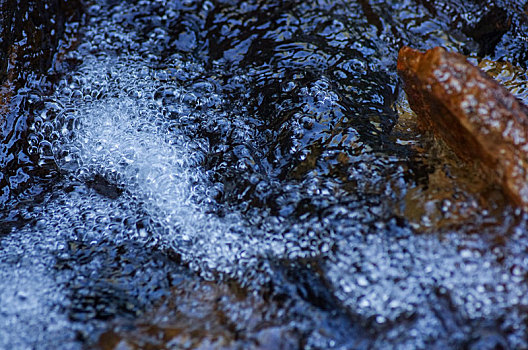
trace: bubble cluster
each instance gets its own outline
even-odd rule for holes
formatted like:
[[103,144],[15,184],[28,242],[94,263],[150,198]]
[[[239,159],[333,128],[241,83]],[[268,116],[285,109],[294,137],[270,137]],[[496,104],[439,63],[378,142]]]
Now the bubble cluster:
[[[460,346],[484,329],[490,328],[502,342],[522,346],[525,332],[523,310],[526,304],[526,287],[523,275],[525,259],[517,255],[512,249],[518,252],[517,246],[525,239],[522,226],[512,229],[516,232],[504,246],[498,245],[491,249],[485,239],[496,240],[499,232],[479,232],[483,237],[461,237],[457,234],[449,234],[443,237],[410,235],[396,238],[373,235],[349,238],[340,242],[337,253],[328,266],[328,278],[335,289],[336,295],[351,312],[358,315],[373,329],[383,330],[388,327],[393,330],[381,334],[376,343],[379,348],[394,343],[411,344],[425,346],[429,344],[448,348]],[[489,323],[493,318],[502,319],[500,323]],[[501,261],[502,256],[507,256],[510,263]],[[504,310],[509,310],[507,317]]]
[[66,291],[62,288],[58,287],[52,276],[50,276],[48,270],[53,268],[53,260],[42,253],[55,248],[52,241],[43,239],[42,235],[36,232],[28,236],[26,231],[11,234],[12,240],[2,240],[0,248],[3,252],[0,261],[1,290],[0,297],[0,322],[3,328],[0,343],[1,348],[21,349],[22,348],[37,347],[43,344],[50,344],[55,341],[63,344],[65,348],[75,344],[75,333],[71,329],[65,333],[65,329],[69,329],[69,320],[60,310],[58,306],[63,302]]

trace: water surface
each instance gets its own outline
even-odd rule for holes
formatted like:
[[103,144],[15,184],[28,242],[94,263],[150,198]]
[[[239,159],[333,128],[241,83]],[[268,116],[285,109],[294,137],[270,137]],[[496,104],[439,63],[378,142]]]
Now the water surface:
[[[127,345],[133,348],[306,348],[310,349],[403,348],[526,348],[528,244],[526,215],[508,205],[498,189],[479,176],[473,166],[461,163],[441,141],[419,131],[394,71],[399,46],[407,43],[423,50],[439,44],[468,54],[526,101],[522,43],[514,43],[522,28],[519,14],[492,49],[467,28],[481,23],[485,15],[468,5],[457,12],[461,20],[453,24],[443,14],[441,4],[361,1],[251,1],[94,1],[89,5],[80,45],[63,58],[69,68],[48,92],[40,91],[37,75],[16,95],[24,102],[12,123],[27,120],[27,135],[19,134],[17,153],[6,143],[5,159],[17,154],[32,167],[20,167],[4,181],[0,261],[0,348],[113,348]],[[500,58],[511,65],[493,63]]]

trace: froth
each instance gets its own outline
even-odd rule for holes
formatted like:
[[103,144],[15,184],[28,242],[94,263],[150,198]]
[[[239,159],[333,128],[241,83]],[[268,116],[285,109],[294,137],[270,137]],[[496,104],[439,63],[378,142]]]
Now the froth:
[[[62,106],[54,126],[60,130],[61,137],[54,148],[56,161],[64,173],[69,174],[78,180],[88,182],[98,175],[123,191],[117,200],[134,212],[124,212],[117,215],[145,217],[144,224],[138,226],[136,232],[116,235],[156,245],[181,255],[183,261],[206,277],[220,276],[241,277],[244,284],[248,273],[254,276],[254,267],[260,265],[260,284],[268,279],[260,255],[281,255],[284,249],[279,246],[276,252],[271,252],[263,233],[247,227],[239,215],[232,212],[221,218],[211,213],[212,199],[215,190],[202,166],[209,147],[207,140],[192,135],[178,119],[189,118],[188,113],[173,114],[168,110],[188,111],[190,103],[197,103],[187,97],[193,94],[170,80],[161,82],[156,79],[155,73],[129,59],[88,60],[75,76],[61,85],[57,95],[58,105]],[[170,93],[176,105],[166,106],[157,97],[161,88],[165,94]]]

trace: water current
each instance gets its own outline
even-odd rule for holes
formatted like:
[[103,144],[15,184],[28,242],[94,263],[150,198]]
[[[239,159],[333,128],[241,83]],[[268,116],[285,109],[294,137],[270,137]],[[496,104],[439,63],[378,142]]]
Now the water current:
[[0,250],[0,349],[162,348],[280,348],[333,349],[528,348],[528,216],[507,204],[499,191],[471,166],[460,162],[441,140],[420,132],[399,85],[395,68],[398,49],[404,42],[422,50],[440,45],[466,54],[528,103],[525,51],[521,28],[507,30],[491,47],[467,29],[486,16],[471,2],[456,10],[460,20],[450,23],[452,8],[426,2],[400,1],[170,1],[166,0],[102,1],[90,1],[78,48],[66,53],[62,63],[68,67],[47,93],[39,89],[43,77],[31,76],[16,97],[25,100],[12,123],[28,120],[28,130],[17,156],[32,166],[1,177],[4,188]]

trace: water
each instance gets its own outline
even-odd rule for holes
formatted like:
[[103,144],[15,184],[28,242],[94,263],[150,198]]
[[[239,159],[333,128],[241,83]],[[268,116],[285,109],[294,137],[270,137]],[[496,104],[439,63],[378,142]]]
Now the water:
[[[483,13],[457,26],[434,14],[435,5],[342,1],[264,2],[255,0],[240,3],[199,1],[95,1],[86,9],[89,15],[79,47],[65,54],[64,64],[75,68],[53,83],[53,89],[40,92],[37,74],[19,91],[20,115],[15,121],[28,121],[27,138],[18,135],[19,154],[31,167],[9,175],[9,184],[4,186],[0,259],[0,348],[116,348],[194,348],[199,347],[256,348],[494,348],[527,348],[527,216],[508,205],[496,187],[476,175],[472,166],[461,163],[441,141],[420,132],[399,88],[394,66],[399,44],[412,42],[422,49],[441,44],[456,51],[483,51],[485,59],[474,59],[526,101],[521,45],[511,43],[522,27],[518,16],[491,53],[465,28],[482,20]],[[496,64],[488,60],[505,57],[516,66]],[[471,13],[471,5],[458,13]]]

